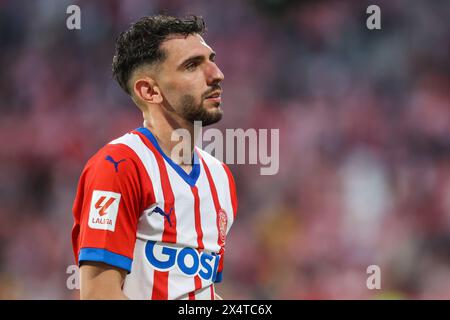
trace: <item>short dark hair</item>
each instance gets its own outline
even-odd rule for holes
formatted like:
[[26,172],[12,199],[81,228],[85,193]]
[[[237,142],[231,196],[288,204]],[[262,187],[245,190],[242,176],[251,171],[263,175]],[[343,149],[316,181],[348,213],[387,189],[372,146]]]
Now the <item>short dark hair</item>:
[[206,31],[205,22],[201,17],[193,15],[183,18],[177,18],[172,16],[162,15],[143,17],[131,25],[129,29],[121,33],[117,39],[116,43],[115,54],[113,58],[112,69],[113,75],[123,90],[131,96],[131,91],[128,85],[129,79],[136,68],[144,64],[151,64],[155,62],[162,62],[166,57],[165,53],[160,47],[161,43],[170,35],[175,34],[179,34],[187,36],[193,34],[198,34],[202,35]]

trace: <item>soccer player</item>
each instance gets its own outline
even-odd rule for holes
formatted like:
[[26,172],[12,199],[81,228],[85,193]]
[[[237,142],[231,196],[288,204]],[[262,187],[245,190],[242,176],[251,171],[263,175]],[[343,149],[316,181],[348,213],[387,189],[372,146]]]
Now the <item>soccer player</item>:
[[[113,74],[120,85],[131,98],[143,114],[144,126],[131,131],[105,145],[88,161],[81,175],[73,208],[74,224],[72,232],[72,240],[75,259],[80,267],[80,294],[82,299],[217,299],[213,283],[221,282],[225,248],[225,238],[236,216],[237,200],[234,180],[227,166],[194,145],[194,121],[201,121],[203,126],[215,123],[222,118],[220,82],[225,78],[215,62],[215,53],[202,37],[205,30],[205,22],[197,16],[180,19],[168,16],[153,16],[140,19],[118,37],[113,62]],[[173,142],[172,133],[180,128],[188,131],[191,138]],[[188,155],[172,151],[180,143],[187,147]]]

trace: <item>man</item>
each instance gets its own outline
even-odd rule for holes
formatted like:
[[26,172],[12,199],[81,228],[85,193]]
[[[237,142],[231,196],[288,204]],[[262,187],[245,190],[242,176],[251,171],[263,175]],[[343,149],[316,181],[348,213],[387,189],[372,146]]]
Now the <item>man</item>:
[[[118,37],[113,63],[113,74],[122,88],[127,92],[143,114],[144,126],[130,132],[106,145],[89,160],[81,175],[73,208],[74,222],[72,237],[75,258],[80,267],[81,299],[210,299],[221,298],[215,294],[214,283],[221,281],[226,236],[236,216],[237,202],[234,180],[227,166],[195,146],[194,121],[202,121],[202,125],[211,125],[222,118],[220,82],[225,78],[214,61],[215,54],[202,38],[205,28],[204,20],[195,16],[183,19],[166,16],[143,17]],[[172,134],[186,129],[191,138],[182,140],[173,139]],[[174,152],[176,146],[181,143],[187,152]]]

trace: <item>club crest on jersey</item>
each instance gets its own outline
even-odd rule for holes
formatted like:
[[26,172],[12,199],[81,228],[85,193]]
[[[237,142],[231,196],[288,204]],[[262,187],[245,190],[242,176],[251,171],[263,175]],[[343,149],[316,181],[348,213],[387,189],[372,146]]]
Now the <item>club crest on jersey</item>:
[[89,214],[88,226],[92,229],[96,229],[114,231],[117,218],[121,194],[113,192],[98,190],[94,190],[92,196]]
[[224,209],[220,208],[217,214],[217,215],[219,230],[219,236],[222,243],[225,243],[227,227],[228,220],[227,215]]

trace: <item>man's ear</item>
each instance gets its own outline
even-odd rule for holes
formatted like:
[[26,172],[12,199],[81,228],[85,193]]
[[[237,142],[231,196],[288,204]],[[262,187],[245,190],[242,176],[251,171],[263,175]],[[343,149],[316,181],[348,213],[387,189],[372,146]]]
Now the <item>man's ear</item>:
[[159,87],[154,79],[147,77],[143,77],[145,78],[140,78],[135,80],[133,88],[134,94],[140,100],[142,100],[147,103],[158,104],[162,103],[163,97],[161,91]]

